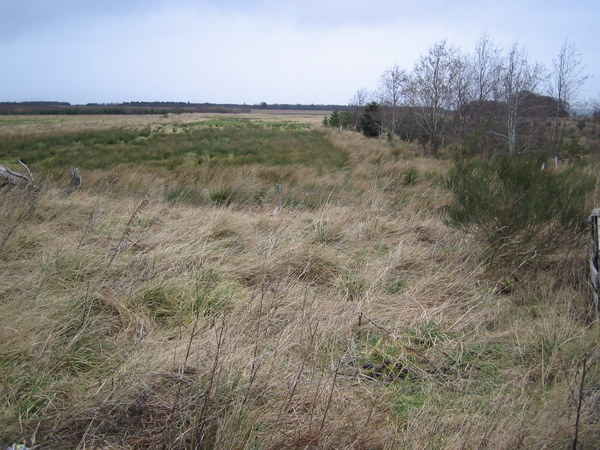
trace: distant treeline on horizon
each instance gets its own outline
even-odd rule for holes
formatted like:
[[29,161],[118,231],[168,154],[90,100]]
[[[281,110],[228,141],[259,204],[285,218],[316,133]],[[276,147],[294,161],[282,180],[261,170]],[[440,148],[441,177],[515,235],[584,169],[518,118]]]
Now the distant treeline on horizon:
[[176,102],[147,102],[99,103],[90,103],[83,105],[73,105],[67,102],[37,101],[27,102],[0,102],[0,115],[23,115],[54,114],[67,115],[90,114],[135,114],[198,113],[247,113],[254,109],[271,110],[331,111],[347,109],[346,105],[326,105],[276,104],[268,104],[264,102],[256,105]]

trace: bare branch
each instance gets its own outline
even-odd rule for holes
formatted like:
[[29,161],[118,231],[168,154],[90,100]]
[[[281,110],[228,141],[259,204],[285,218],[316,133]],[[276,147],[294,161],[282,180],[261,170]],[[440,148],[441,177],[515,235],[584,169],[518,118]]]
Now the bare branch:
[[18,162],[23,166],[24,166],[27,171],[29,175],[29,179],[32,184],[34,182],[32,173],[31,172],[27,165],[24,163],[19,159]]
[[7,185],[17,186],[18,185],[29,187],[34,187],[33,181],[29,178],[0,164],[0,177],[4,178],[4,182],[0,182],[0,187]]

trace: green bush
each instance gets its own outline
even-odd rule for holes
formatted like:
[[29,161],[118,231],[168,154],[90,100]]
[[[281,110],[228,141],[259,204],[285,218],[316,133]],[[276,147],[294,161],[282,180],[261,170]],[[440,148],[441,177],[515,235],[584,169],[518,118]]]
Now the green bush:
[[530,156],[512,155],[503,155],[488,159],[457,160],[447,179],[447,185],[455,197],[453,202],[446,210],[446,224],[473,232],[486,247],[484,255],[490,265],[507,264],[506,269],[542,257],[567,246],[580,243],[586,224],[586,218],[591,206],[589,202],[594,186],[593,177],[581,168],[572,167],[559,170],[542,170],[542,159]]
[[372,102],[367,105],[364,113],[361,118],[359,127],[363,134],[368,137],[379,137],[381,129],[380,109],[377,102]]
[[328,119],[327,125],[331,127],[339,127],[341,122],[340,121],[340,115],[339,111],[335,110],[334,110]]
[[581,144],[580,139],[574,136],[563,146],[560,152],[560,158],[572,161],[576,160],[580,160],[588,155],[589,151],[585,146]]

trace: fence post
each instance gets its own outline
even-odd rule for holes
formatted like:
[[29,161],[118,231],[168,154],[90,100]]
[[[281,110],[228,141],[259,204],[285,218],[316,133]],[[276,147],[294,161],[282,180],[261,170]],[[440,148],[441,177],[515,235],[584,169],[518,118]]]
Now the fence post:
[[66,192],[68,196],[69,195],[78,190],[79,190],[82,184],[82,179],[78,168],[74,167],[71,167],[70,172],[70,182]]
[[589,221],[590,236],[589,241],[589,277],[590,303],[590,316],[597,317],[600,313],[600,277],[599,273],[600,263],[600,255],[599,226],[600,208],[593,210],[590,216]]
[[274,187],[274,197],[277,203],[273,211],[273,214],[277,214],[281,209],[283,205],[282,186],[281,184],[277,183]]

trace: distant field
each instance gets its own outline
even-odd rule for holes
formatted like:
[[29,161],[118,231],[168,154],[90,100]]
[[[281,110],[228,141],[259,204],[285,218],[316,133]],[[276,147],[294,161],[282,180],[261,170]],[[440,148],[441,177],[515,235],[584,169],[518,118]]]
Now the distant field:
[[323,118],[330,113],[326,111],[283,111],[253,110],[248,114],[224,114],[218,115],[211,113],[193,113],[156,115],[152,114],[144,115],[74,115],[50,116],[46,115],[34,116],[0,116],[0,136],[19,134],[40,134],[57,131],[67,131],[115,128],[123,128],[167,125],[175,123],[184,123],[196,122],[217,117],[226,117],[246,118],[254,121],[267,120],[285,121],[320,125]]
[[[276,166],[295,164],[324,167],[341,167],[348,161],[345,152],[335,146],[319,131],[311,129],[311,124],[304,121],[294,120],[282,120],[273,114],[258,118],[245,116],[228,116],[184,117],[177,121],[166,124],[150,117],[148,121],[140,122],[138,116],[122,123],[106,119],[106,123],[96,118],[85,117],[82,121],[65,118],[28,117],[11,119],[4,119],[0,124],[0,162],[16,164],[19,159],[38,170],[58,170],[74,166],[86,169],[108,168],[123,164],[141,164],[174,168],[180,166],[235,166],[251,164],[260,164]],[[33,129],[49,125],[55,126],[51,131],[29,133],[24,129]],[[14,127],[22,127],[24,132],[14,133]],[[12,132],[2,132],[2,126],[10,127]]]
[[[317,114],[293,113],[286,110],[284,115],[269,111],[263,114],[216,115],[212,114],[188,114],[163,116],[107,116],[9,117],[0,122],[0,163],[21,170],[20,160],[27,164],[38,178],[64,179],[72,166],[80,168],[86,186],[90,189],[125,193],[129,190],[155,190],[163,193],[169,201],[196,205],[213,204],[262,204],[270,198],[275,184],[286,181],[287,203],[313,208],[335,195],[333,191],[315,186],[314,172],[335,171],[345,168],[349,162],[349,152],[329,139],[329,131],[315,126],[323,118]],[[132,173],[140,175],[135,183],[115,183],[116,179],[128,180]],[[328,187],[331,183],[326,177],[323,185]]]

